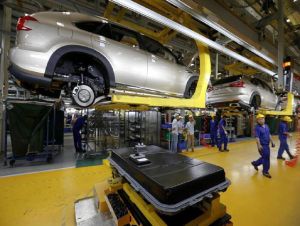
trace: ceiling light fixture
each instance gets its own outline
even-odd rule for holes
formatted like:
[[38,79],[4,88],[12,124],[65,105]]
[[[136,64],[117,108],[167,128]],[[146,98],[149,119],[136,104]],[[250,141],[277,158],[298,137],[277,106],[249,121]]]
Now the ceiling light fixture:
[[252,45],[243,40],[236,35],[212,20],[204,15],[203,15],[192,8],[190,6],[179,0],[166,0],[171,4],[172,4],[190,15],[196,19],[204,23],[219,32],[233,41],[244,47],[255,54],[261,57],[270,63],[274,65],[278,64],[275,60],[265,54],[260,50],[259,50]]

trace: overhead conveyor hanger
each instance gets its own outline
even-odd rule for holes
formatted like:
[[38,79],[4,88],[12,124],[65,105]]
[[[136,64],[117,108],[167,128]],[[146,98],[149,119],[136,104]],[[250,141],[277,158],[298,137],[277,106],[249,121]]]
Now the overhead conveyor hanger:
[[132,104],[141,105],[145,105],[159,107],[187,108],[205,108],[206,106],[205,100],[207,87],[208,85],[211,73],[211,66],[210,57],[209,53],[208,48],[197,42],[199,52],[200,64],[200,73],[196,89],[194,94],[190,99],[177,98],[167,97],[169,98],[155,97],[134,96],[130,95],[112,95],[112,103]]
[[294,95],[292,93],[288,93],[287,100],[287,102],[286,109],[285,109],[282,111],[275,111],[263,110],[259,110],[258,112],[263,114],[266,115],[276,115],[280,116],[293,115],[293,111]]
[[[150,106],[163,107],[186,108],[205,108],[206,106],[205,101],[207,86],[209,82],[211,71],[211,65],[208,47],[211,47],[248,65],[270,75],[274,75],[276,73],[264,67],[233,51],[217,43],[194,31],[188,28],[141,5],[131,0],[109,0],[112,2],[142,15],[168,27],[189,37],[195,40],[199,51],[200,67],[200,71],[198,83],[194,94],[190,99],[176,98],[148,97],[113,94],[112,97],[112,103],[144,105]],[[264,111],[265,114],[280,115],[284,114],[288,115],[292,114],[293,94],[289,93],[288,96],[288,101],[286,110],[282,111]]]

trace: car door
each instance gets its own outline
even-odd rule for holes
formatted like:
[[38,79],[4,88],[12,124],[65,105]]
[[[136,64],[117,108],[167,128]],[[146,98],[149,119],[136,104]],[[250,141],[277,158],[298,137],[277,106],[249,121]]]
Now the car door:
[[262,101],[262,106],[266,108],[273,109],[275,109],[277,102],[277,98],[275,94],[274,94],[272,90],[269,86],[268,84],[261,80],[259,80],[259,84],[260,83],[262,88],[261,91],[261,95],[263,96]]
[[99,52],[104,54],[108,59],[112,65],[115,75],[116,83],[124,85],[137,87],[141,88],[145,86],[147,75],[148,54],[144,50],[140,49],[139,42],[138,38],[136,33],[127,29],[114,24],[106,24],[110,28],[110,32],[106,32],[105,36],[99,35],[93,35],[93,45]]
[[183,65],[179,65],[175,56],[165,47],[159,43],[145,36],[142,36],[143,43],[144,49],[148,51],[148,73],[146,83],[146,87],[150,89],[161,91],[168,94],[178,95],[182,96],[184,93],[186,87],[187,81],[191,75]]

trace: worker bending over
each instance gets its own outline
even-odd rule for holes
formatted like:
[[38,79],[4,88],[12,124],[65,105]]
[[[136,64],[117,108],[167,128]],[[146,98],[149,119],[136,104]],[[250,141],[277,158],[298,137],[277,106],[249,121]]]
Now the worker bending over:
[[258,123],[255,128],[255,135],[257,143],[258,150],[261,156],[258,160],[251,162],[256,171],[257,170],[259,165],[263,165],[263,176],[268,177],[266,178],[271,178],[271,175],[269,174],[270,162],[270,149],[269,145],[271,140],[272,146],[273,147],[275,147],[275,145],[270,134],[269,127],[265,123],[265,116],[261,114],[258,114],[256,118]]
[[74,144],[76,152],[83,152],[82,147],[81,136],[80,131],[83,127],[87,119],[87,115],[85,115],[77,118],[73,126],[72,131],[73,129],[73,134]]
[[282,153],[283,154],[285,150],[289,156],[290,159],[292,159],[295,157],[290,153],[289,148],[287,141],[287,137],[291,137],[291,135],[292,134],[288,133],[288,123],[293,121],[292,120],[289,116],[284,116],[282,120],[279,125],[279,133],[280,146],[278,152],[277,159],[281,159],[284,160],[286,159],[282,157]]

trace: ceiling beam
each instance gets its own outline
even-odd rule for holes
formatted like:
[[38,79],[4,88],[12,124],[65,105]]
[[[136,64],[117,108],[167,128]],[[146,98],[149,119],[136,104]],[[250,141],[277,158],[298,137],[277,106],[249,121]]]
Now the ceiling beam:
[[[208,16],[210,20],[211,20],[223,26],[237,36],[244,40],[251,45],[262,52],[270,57],[275,61],[278,61],[277,52],[277,47],[265,40],[261,41],[258,40],[258,33],[221,5],[217,1],[207,0],[193,0],[201,7],[206,8],[205,12],[210,12],[213,14]],[[300,66],[295,64],[295,70],[300,73]]]

